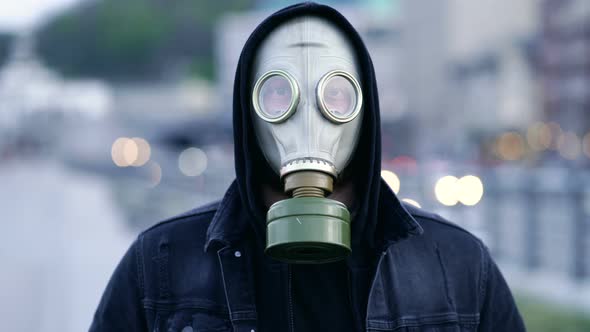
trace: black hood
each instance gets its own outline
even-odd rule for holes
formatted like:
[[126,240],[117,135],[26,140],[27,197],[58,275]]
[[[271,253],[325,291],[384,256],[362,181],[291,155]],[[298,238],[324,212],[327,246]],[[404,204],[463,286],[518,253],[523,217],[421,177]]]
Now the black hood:
[[385,190],[395,199],[386,203],[397,210],[407,213],[395,196],[387,188],[383,188],[380,175],[381,167],[381,141],[378,93],[373,65],[368,52],[360,36],[344,16],[331,7],[308,2],[287,7],[266,18],[250,35],[241,53],[235,77],[233,107],[233,117],[235,152],[235,166],[239,195],[253,224],[255,232],[259,238],[265,239],[265,209],[260,192],[260,186],[270,174],[274,176],[258,145],[253,127],[251,102],[253,59],[262,41],[278,26],[294,18],[304,16],[316,16],[328,20],[344,32],[355,49],[361,76],[360,81],[363,92],[363,103],[364,111],[360,138],[352,160],[348,167],[354,171],[356,209],[355,217],[352,221],[352,248],[361,243],[373,247],[375,243],[375,233],[378,228],[378,210],[381,192]]

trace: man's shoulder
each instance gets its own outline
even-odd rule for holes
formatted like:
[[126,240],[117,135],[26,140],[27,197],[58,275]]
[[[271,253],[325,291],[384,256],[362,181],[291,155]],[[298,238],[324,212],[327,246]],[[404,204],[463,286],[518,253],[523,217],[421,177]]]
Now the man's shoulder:
[[[469,232],[436,214],[408,205],[404,208],[420,225],[423,230],[422,234],[400,239],[389,246],[384,259],[389,273],[381,273],[384,285],[404,285],[389,292],[393,303],[398,302],[403,304],[403,311],[398,315],[418,320],[456,320],[459,325],[476,327],[480,320],[479,314],[484,297],[486,286],[488,259],[487,252],[482,242]],[[440,316],[440,312],[452,313],[453,318]]]
[[138,237],[143,241],[172,242],[186,238],[194,242],[199,242],[203,243],[206,235],[207,229],[220,203],[219,201],[215,201],[198,207],[161,221],[143,231]]
[[448,245],[465,247],[474,247],[481,248],[484,246],[482,241],[469,231],[439,215],[414,206],[409,204],[404,204],[404,206],[414,219],[416,219],[425,232],[421,235],[425,240],[434,241],[440,246],[444,246]]
[[405,206],[407,211],[416,219],[423,229],[423,234],[401,242],[401,250],[406,249],[405,252],[430,252],[429,259],[432,263],[437,262],[443,264],[448,269],[450,274],[464,274],[466,266],[474,273],[484,273],[490,259],[488,250],[483,242],[469,231],[446,219],[437,214],[426,211],[420,208],[409,206]]

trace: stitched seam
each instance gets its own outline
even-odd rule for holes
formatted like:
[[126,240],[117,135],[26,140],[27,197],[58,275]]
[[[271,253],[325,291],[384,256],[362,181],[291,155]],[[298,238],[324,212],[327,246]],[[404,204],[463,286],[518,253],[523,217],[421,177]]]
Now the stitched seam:
[[222,280],[224,289],[224,293],[227,305],[228,305],[228,309],[230,317],[232,316],[232,311],[230,306],[230,302],[228,297],[228,293],[226,285],[226,283],[223,266],[221,256],[221,250],[223,250],[224,249],[220,249],[217,253],[219,264],[220,267]]
[[167,272],[168,257],[164,256],[161,260],[158,260],[158,268],[159,282],[160,280],[159,286],[159,290],[160,298],[165,299],[169,298],[169,294],[168,289],[169,284],[167,276]]
[[158,255],[152,258],[157,264],[159,291],[159,295],[161,299],[168,299],[170,296],[169,266],[169,243],[167,238],[163,237],[160,241],[158,248]]
[[143,248],[143,237],[140,233],[135,246],[136,266],[137,270],[138,282],[142,299],[145,298],[145,282],[144,271]]
[[217,208],[218,207],[212,207],[203,211],[199,210],[198,210],[194,212],[187,215],[182,215],[166,220],[160,222],[154,225],[142,232],[141,233],[140,235],[143,235],[152,230],[176,221],[180,221],[186,219],[190,219],[190,218],[202,216],[207,214],[216,212]]
[[438,314],[419,317],[413,316],[403,316],[394,320],[368,320],[367,329],[386,330],[391,330],[392,328],[395,330],[405,327],[416,327],[426,325],[445,323],[456,323],[462,326],[467,326],[479,324],[480,314],[457,314],[456,311]]
[[185,302],[187,303],[167,303],[160,301],[144,301],[143,305],[144,309],[151,309],[159,311],[173,311],[185,309],[196,309],[201,310],[205,312],[224,315],[228,314],[228,310],[226,308],[219,305],[215,305],[217,306],[198,303],[197,302],[193,303]]
[[482,310],[485,302],[485,298],[487,294],[488,270],[490,262],[489,256],[485,254],[485,249],[480,242],[480,248],[481,262],[482,260],[480,271],[479,281],[480,299],[482,300],[480,304],[480,310]]
[[250,310],[248,311],[237,311],[233,312],[230,316],[231,321],[256,320],[257,316],[257,315],[256,311]]
[[[369,292],[368,299],[367,303],[372,303],[372,296],[374,296],[374,289],[376,285],[377,278],[380,278],[380,276],[382,269],[381,267],[385,259],[385,257],[389,248],[386,249],[386,250],[382,252],[379,258],[375,272],[375,275],[371,284]],[[369,322],[371,321],[368,317],[368,311],[366,320],[365,324],[367,329],[369,328]],[[370,309],[367,306],[367,311]]]
[[437,244],[435,248],[437,256],[442,272],[442,274],[444,281],[445,292],[447,301],[450,307],[454,310],[456,310],[453,302],[450,295],[450,289],[448,280],[447,276],[447,272],[445,266],[445,264],[443,263],[440,251],[438,247],[438,245]]
[[461,227],[445,220],[442,220],[432,217],[419,214],[412,214],[413,216],[415,215],[416,217],[432,221],[442,225],[448,226],[454,228],[463,232],[469,235],[474,239],[480,243],[480,239],[479,239],[468,231]]

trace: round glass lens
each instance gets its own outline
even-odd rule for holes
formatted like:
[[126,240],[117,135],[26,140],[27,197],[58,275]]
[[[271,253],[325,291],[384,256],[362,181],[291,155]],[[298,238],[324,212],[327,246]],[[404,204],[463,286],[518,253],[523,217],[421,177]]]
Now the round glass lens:
[[357,96],[354,85],[347,78],[337,75],[332,77],[325,83],[322,97],[327,110],[333,115],[338,118],[346,118],[352,114],[355,108],[357,101]]
[[259,104],[262,111],[264,113],[271,118],[276,118],[281,116],[287,112],[292,101],[293,93],[289,81],[285,77],[278,75],[274,75],[265,80],[260,90],[259,99]]

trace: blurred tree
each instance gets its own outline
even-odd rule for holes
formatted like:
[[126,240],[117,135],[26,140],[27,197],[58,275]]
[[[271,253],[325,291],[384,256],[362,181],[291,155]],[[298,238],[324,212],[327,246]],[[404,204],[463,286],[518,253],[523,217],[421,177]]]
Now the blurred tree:
[[213,79],[213,40],[215,24],[223,12],[244,10],[251,7],[253,0],[221,0],[211,1],[177,0],[173,1],[159,0],[96,0],[83,3],[55,17],[40,28],[37,32],[37,50],[46,63],[68,76],[84,76],[99,77],[112,80],[162,79],[189,74],[195,75],[208,79]]
[[6,61],[9,54],[11,45],[14,38],[14,36],[10,34],[6,33],[0,33],[0,66],[2,66],[5,62]]

